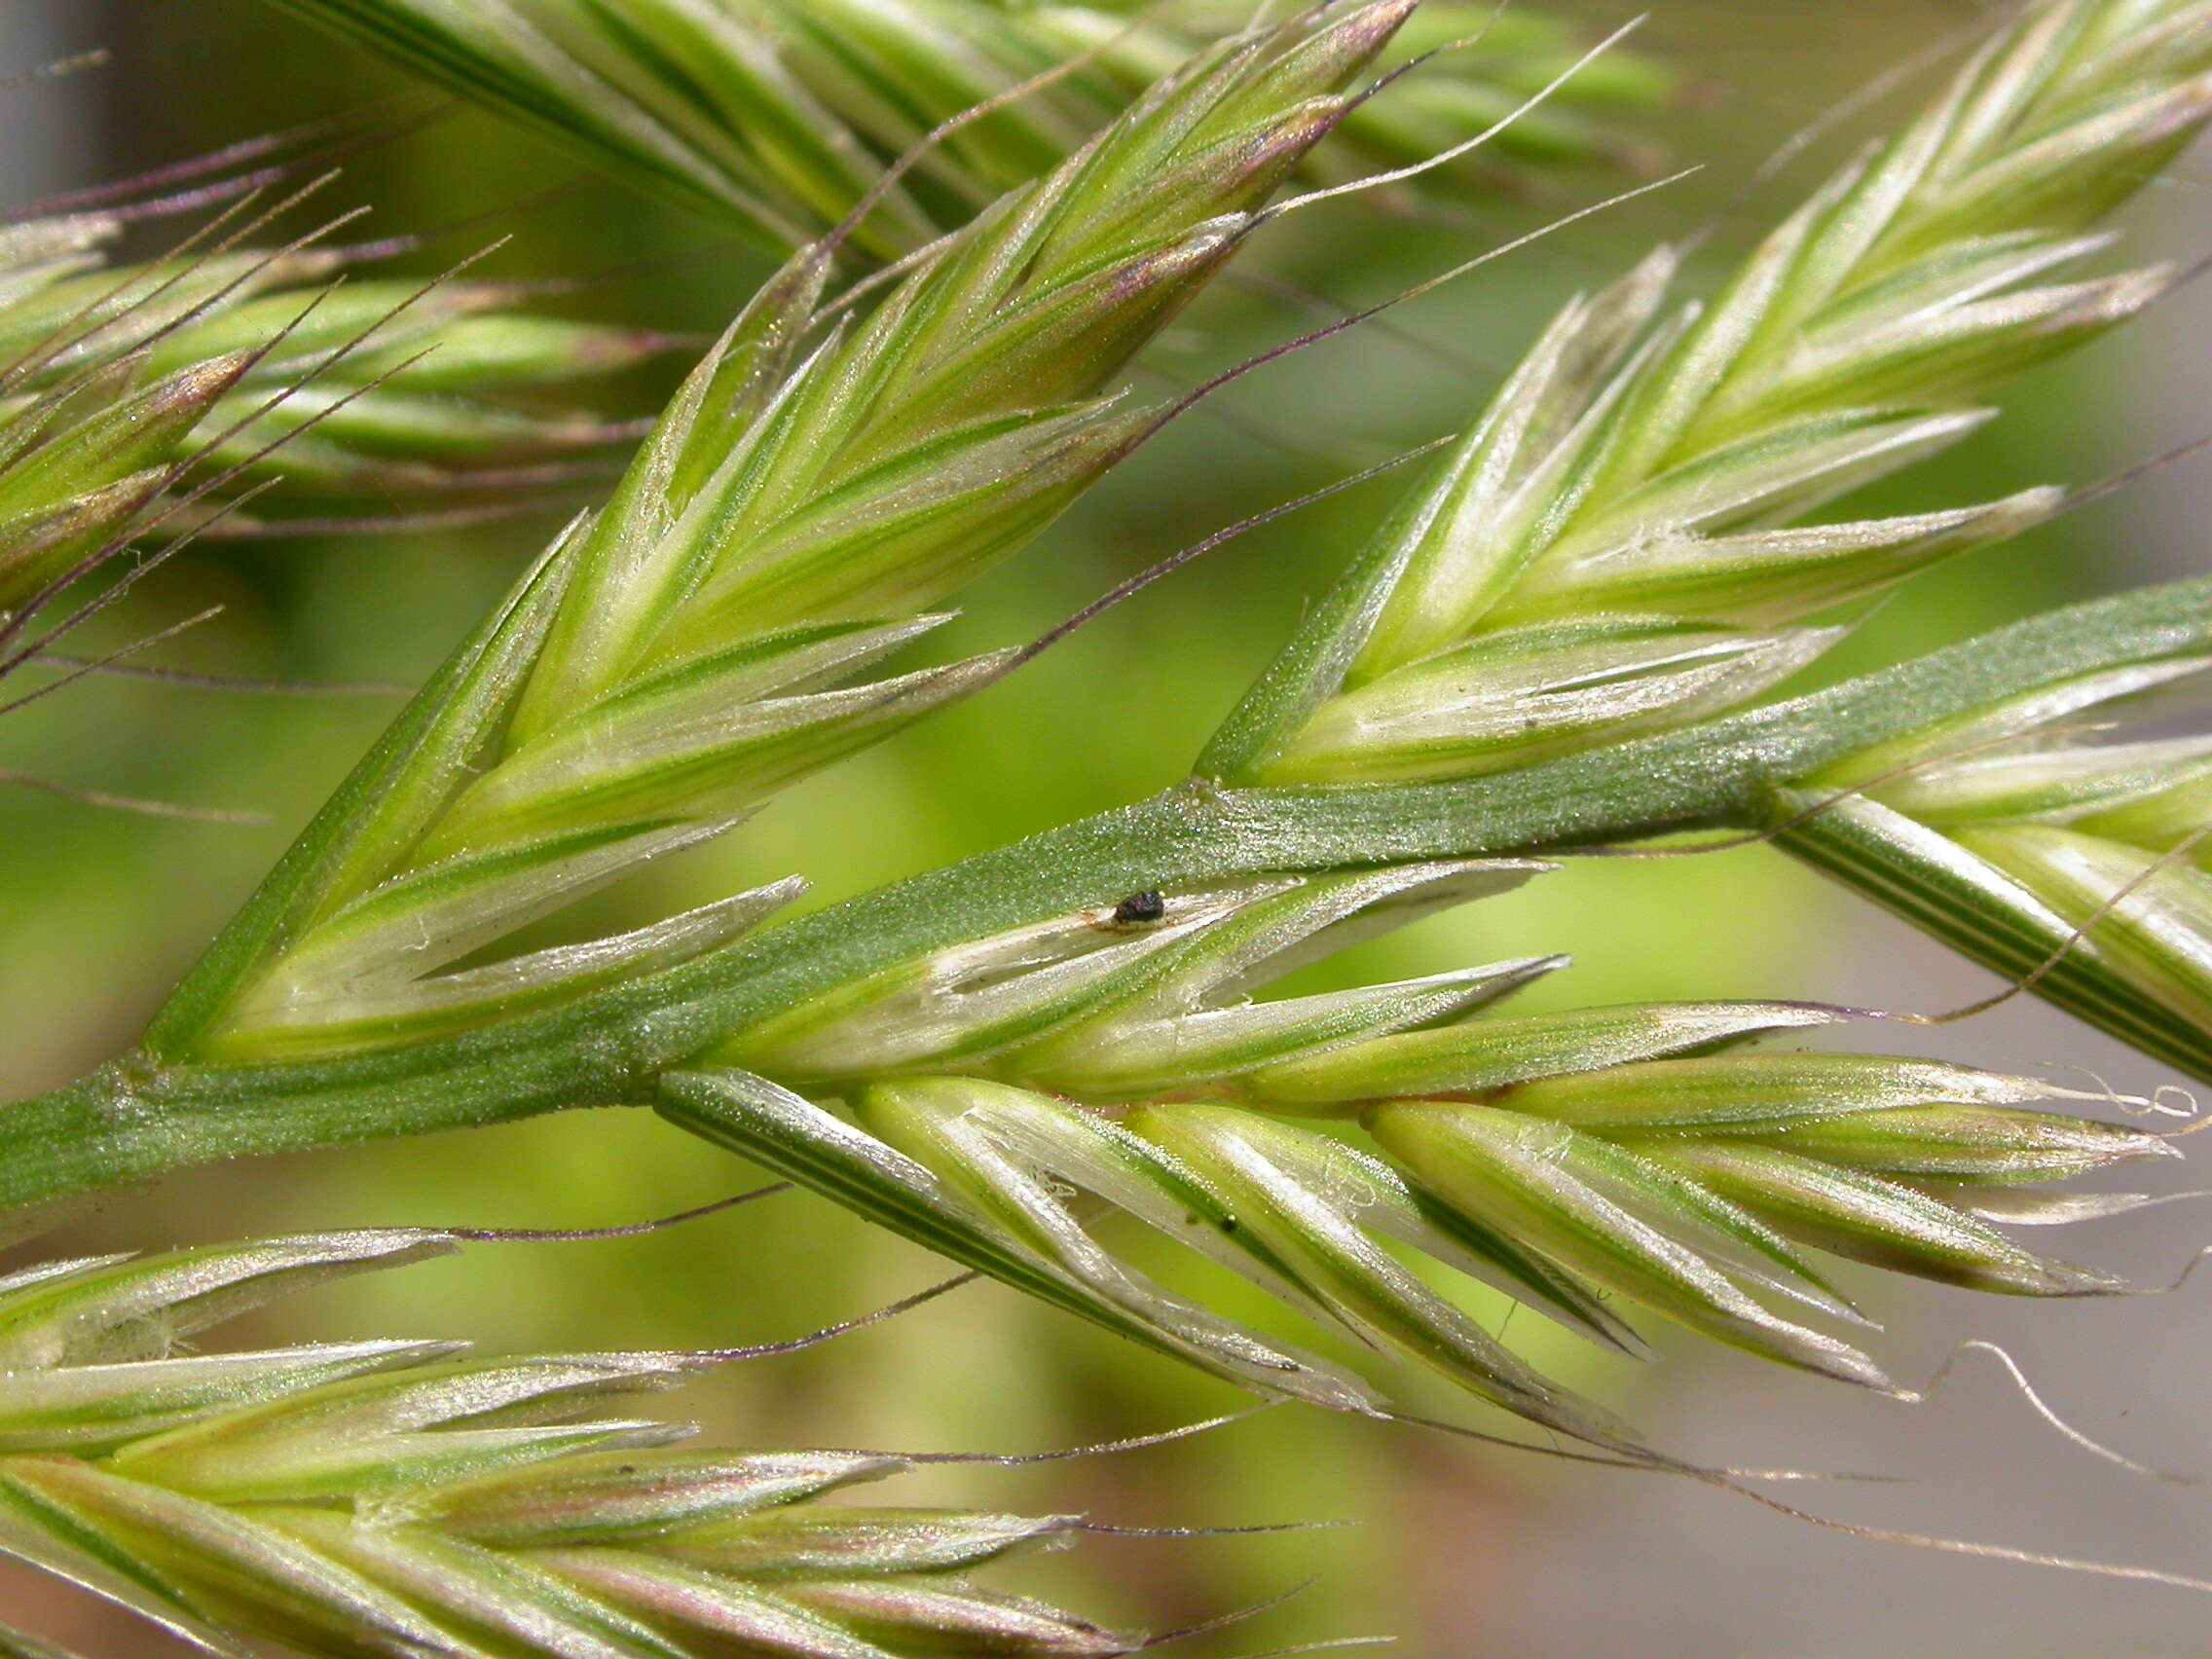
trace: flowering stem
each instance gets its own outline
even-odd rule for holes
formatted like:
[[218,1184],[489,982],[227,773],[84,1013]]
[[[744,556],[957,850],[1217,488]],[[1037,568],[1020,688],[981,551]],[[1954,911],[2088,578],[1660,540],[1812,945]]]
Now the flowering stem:
[[1690,728],[1461,783],[1360,788],[1225,790],[1196,782],[835,905],[682,966],[555,1010],[400,1049],[325,1060],[229,1066],[164,1065],[142,1053],[129,1055],[61,1089],[0,1110],[0,1210],[38,1204],[234,1157],[313,1149],[498,1123],[561,1110],[649,1102],[661,1070],[680,1064],[722,1033],[898,961],[1143,889],[1272,871],[1331,869],[1407,860],[1482,856],[1644,836],[1703,826],[1752,826],[1763,792],[1852,753],[1918,729],[1945,711],[1998,700],[2107,666],[2172,656],[2212,646],[2212,578],[2157,587],[2063,608],[1814,694]]

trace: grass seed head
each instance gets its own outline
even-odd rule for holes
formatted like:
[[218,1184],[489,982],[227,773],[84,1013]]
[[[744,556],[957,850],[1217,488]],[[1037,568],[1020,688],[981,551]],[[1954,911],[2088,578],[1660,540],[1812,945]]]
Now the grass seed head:
[[623,368],[664,349],[651,335],[528,315],[508,285],[457,280],[434,287],[375,276],[332,287],[341,259],[307,247],[268,252],[217,249],[121,268],[103,263],[122,220],[87,214],[23,220],[0,237],[0,618],[139,534],[169,538],[206,525],[262,484],[289,481],[276,504],[336,496],[429,504],[464,492],[479,506],[496,501],[502,472],[607,446],[613,429],[563,400],[575,382]]
[[1748,1051],[1746,1043],[1836,1024],[1839,1012],[1793,1004],[1641,1005],[1512,1017],[1488,1005],[1561,963],[1545,959],[1359,990],[1254,1001],[1250,992],[1331,950],[1524,879],[1540,866],[1437,865],[1155,894],[1014,930],[903,964],[774,1016],[664,1087],[663,1112],[983,1272],[1264,1392],[1365,1411],[1377,1398],[1360,1376],[1195,1302],[1130,1264],[1110,1222],[1125,1216],[1245,1278],[1325,1331],[1439,1370],[1483,1399],[1588,1442],[1641,1456],[1633,1433],[1516,1359],[1394,1252],[1407,1248],[1531,1303],[1593,1341],[1634,1353],[1641,1342],[1609,1299],[1640,1305],[1728,1344],[1863,1386],[1889,1386],[1857,1332],[1865,1323],[1807,1252],[1818,1249],[1980,1289],[2049,1296],[2115,1292],[2120,1281],[2019,1246],[1985,1212],[1990,1193],[2030,1190],[2168,1148],[2149,1133],[2050,1109],[2106,1097],[1943,1062],[1866,1055]]

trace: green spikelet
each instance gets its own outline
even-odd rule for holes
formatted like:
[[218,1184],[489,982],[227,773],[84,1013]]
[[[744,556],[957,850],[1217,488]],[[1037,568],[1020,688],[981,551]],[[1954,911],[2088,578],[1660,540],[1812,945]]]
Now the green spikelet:
[[1411,495],[1207,750],[1200,771],[1229,782],[1344,784],[1467,777],[1696,720],[1756,697],[1827,648],[1841,631],[1810,621],[1964,548],[2016,535],[2057,507],[2057,491],[1886,519],[1798,523],[1828,500],[1957,441],[1991,416],[1975,402],[2007,377],[2094,338],[2153,303],[2174,277],[2165,268],[2053,280],[2112,240],[2094,227],[2199,131],[2212,101],[2212,14],[2194,0],[2146,5],[2075,0],[2040,7],[1984,46],[1914,126],[1827,183],[1762,243],[1713,305],[1663,312],[1676,255],[1663,249],[1607,290],[1571,301],[1433,476]]
[[382,500],[448,500],[479,474],[608,444],[613,429],[561,401],[556,388],[635,363],[663,347],[651,335],[528,315],[517,291],[497,283],[454,281],[433,288],[387,277],[331,286],[343,260],[311,247],[270,253],[223,249],[132,267],[107,267],[104,252],[124,228],[119,218],[92,213],[23,220],[0,232],[0,617],[143,529],[172,535],[203,524],[257,484],[289,480],[284,499],[371,495]]
[[[711,1659],[739,1648],[809,1659],[906,1659],[963,1641],[978,1651],[1054,1659],[1131,1652],[1142,1643],[1043,1603],[981,1588],[968,1574],[1014,1552],[1068,1541],[1076,1519],[903,1508],[816,1507],[813,1498],[904,1471],[900,1457],[858,1452],[711,1452],[684,1447],[688,1426],[604,1414],[691,1379],[709,1362],[685,1354],[635,1352],[479,1359],[455,1343],[374,1342],[181,1356],[180,1339],[306,1285],[443,1254],[454,1241],[437,1234],[394,1232],[313,1235],[172,1253],[47,1263],[0,1280],[0,1552],[74,1583],[225,1659],[271,1642],[281,1652],[352,1658]],[[53,1659],[49,1649],[0,1632],[0,1651]]]
[[1784,847],[2009,978],[2032,977],[2037,993],[2198,1080],[2212,1077],[2212,857],[2206,850],[2212,750],[2203,738],[2098,739],[2086,729],[2155,716],[2161,700],[2192,694],[2208,662],[2200,654],[2175,654],[2059,682],[2033,696],[1968,710],[1770,792],[1766,814]]
[[789,882],[625,936],[443,974],[448,965],[639,864],[720,833],[786,783],[994,681],[1012,660],[1003,654],[874,680],[865,670],[943,619],[925,609],[1029,540],[1163,418],[1110,389],[1128,359],[1234,256],[1272,190],[1351,101],[1345,90],[1388,39],[1413,0],[1327,8],[1271,34],[1208,51],[1046,178],[1012,193],[919,263],[859,322],[821,310],[828,249],[803,252],[752,304],[677,397],[606,509],[574,522],[505,607],[421,695],[158,1021],[150,1042],[170,1060],[324,1054],[397,1043],[561,1003],[716,951],[798,891]]
[[1491,1005],[1565,962],[1530,959],[1351,991],[1253,1001],[1253,990],[1335,948],[1518,884],[1545,866],[1510,862],[1431,866],[1162,894],[994,937],[889,970],[774,1016],[665,1080],[661,1112],[967,1264],[1257,1389],[1352,1410],[1382,1410],[1383,1395],[1361,1376],[1187,1301],[1124,1261],[1107,1220],[1129,1217],[1236,1272],[1322,1328],[1438,1370],[1493,1404],[1583,1440],[1642,1456],[1632,1432],[1530,1370],[1393,1252],[1405,1247],[1527,1302],[1607,1348],[1642,1353],[1622,1301],[1773,1359],[1866,1386],[1890,1386],[1858,1336],[1866,1323],[1807,1248],[1984,1290],[2042,1296],[2116,1293],[2121,1280],[2036,1254],[1995,1225],[2119,1213],[2143,1196],[2091,1199],[2026,1190],[2172,1148],[2149,1132],[2047,1109],[2107,1099],[2035,1080],[1883,1056],[1745,1051],[1746,1043],[1836,1025],[1845,1015],[1800,1003],[1640,1005],[1514,1017]]
[[[964,223],[1000,194],[1052,168],[1134,96],[1210,44],[1246,29],[1249,7],[1206,5],[1151,17],[1135,6],[1037,6],[1016,0],[276,0],[289,12],[357,39],[546,137],[590,164],[787,249],[827,232],[880,181],[888,165],[946,123],[1071,61],[1078,70],[996,106],[944,140],[872,213],[858,241],[878,256],[904,253]],[[1554,20],[1460,0],[1432,0],[1392,59],[1460,44],[1385,100],[1350,113],[1339,173],[1356,157],[1388,166],[1419,161],[1499,126],[1577,60],[1571,32]],[[1669,98],[1671,78],[1655,64],[1621,53],[1578,72],[1528,118],[1503,127],[1461,174],[1518,188],[1565,166],[1648,166],[1650,148],[1618,128],[1616,117]]]

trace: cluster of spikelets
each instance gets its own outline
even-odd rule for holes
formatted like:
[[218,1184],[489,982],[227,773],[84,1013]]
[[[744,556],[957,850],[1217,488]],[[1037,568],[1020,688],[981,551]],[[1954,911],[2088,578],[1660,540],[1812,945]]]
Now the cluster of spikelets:
[[105,256],[140,209],[164,210],[161,203],[23,217],[0,230],[0,618],[43,603],[141,537],[247,528],[240,504],[281,476],[296,496],[371,496],[382,501],[489,504],[541,466],[622,434],[561,401],[578,380],[626,367],[666,347],[654,336],[528,314],[522,290],[498,283],[348,277],[349,254],[309,240],[270,250],[240,245],[245,233],[268,229],[266,216],[232,227],[235,208],[168,258],[113,268]]
[[[1649,1004],[1509,1018],[1487,1011],[1497,998],[1565,964],[1558,958],[1507,962],[1409,982],[1256,1002],[1245,993],[1335,948],[1520,882],[1544,866],[1522,862],[1428,866],[1153,895],[904,964],[786,1012],[664,1079],[661,1111],[975,1267],[1255,1388],[1362,1411],[1382,1400],[1355,1375],[1181,1300],[1118,1255],[1108,1218],[1127,1215],[1227,1267],[1325,1327],[1430,1366],[1505,1408],[1591,1441],[1621,1442],[1602,1414],[1531,1373],[1401,1253],[1407,1247],[1527,1302],[1610,1348],[1642,1351],[1619,1303],[1637,1304],[1717,1340],[1849,1382],[1889,1387],[1875,1361],[1838,1333],[1866,1322],[1803,1246],[1985,1291],[2064,1297],[2120,1290],[2118,1280],[2031,1251],[1995,1226],[2053,1224],[2123,1211],[2141,1196],[2046,1194],[2045,1184],[2171,1148],[2148,1131],[2036,1108],[2110,1097],[1936,1062],[1850,1054],[1743,1051],[1750,1040],[1834,1025],[1842,1014],[1796,1004]],[[815,1101],[848,1102],[850,1124]]]
[[[921,156],[911,174],[881,198],[854,241],[884,258],[913,251],[1078,149],[1127,101],[1215,40],[1241,32],[1253,9],[1240,5],[1059,7],[1015,0],[626,0],[618,8],[571,0],[521,0],[495,8],[402,0],[277,0],[289,10],[368,42],[465,96],[526,124],[590,163],[778,246],[798,247],[836,224],[929,134],[985,105],[992,107]],[[1406,33],[1397,57],[1441,53],[1399,95],[1347,114],[1345,154],[1391,164],[1419,162],[1496,129],[1474,166],[1518,185],[1564,164],[1644,165],[1649,150],[1609,124],[1611,113],[1668,97],[1670,79],[1654,65],[1618,53],[1568,82],[1540,111],[1514,113],[1576,60],[1570,32],[1553,20],[1465,0],[1439,0]]]
[[440,1341],[328,1344],[240,1353],[181,1354],[186,1337],[302,1287],[447,1252],[451,1238],[418,1231],[310,1235],[168,1254],[55,1262],[0,1278],[0,1551],[111,1599],[213,1654],[236,1656],[260,1641],[311,1655],[460,1659],[686,1659],[743,1651],[814,1659],[885,1659],[948,1650],[1067,1659],[1130,1652],[1144,1644],[1035,1601],[978,1588],[967,1574],[1016,1551],[1069,1541],[1078,1520],[911,1508],[820,1507],[811,1499],[909,1468],[899,1456],[866,1452],[713,1452],[682,1447],[686,1426],[604,1414],[699,1375],[712,1357],[636,1351],[484,1360]]
[[[603,1101],[606,1083],[981,1271],[1257,1389],[1362,1411],[1384,1408],[1365,1379],[1160,1288],[1119,1256],[1098,1221],[1128,1212],[1234,1269],[1326,1327],[1420,1360],[1531,1420],[1620,1449],[1634,1439],[1506,1351],[1401,1251],[1490,1280],[1615,1348],[1637,1346],[1616,1299],[1791,1364],[1880,1387],[1883,1374],[1847,1332],[1862,1319],[1808,1248],[2011,1294],[2080,1295],[2120,1288],[2003,1232],[2113,1212],[2138,1200],[2041,1189],[2166,1144],[2146,1131],[2036,1108],[2086,1098],[2038,1082],[1904,1059],[1735,1051],[1748,1039],[1833,1023],[1817,1008],[1700,1004],[1496,1018],[1486,1005],[1557,964],[1526,961],[1327,996],[1246,1002],[1246,991],[1346,943],[1538,873],[1528,859],[1280,874],[1131,895],[866,969],[766,1017],[711,1028],[699,1003],[652,1000],[791,895],[773,887],[613,938],[499,958],[499,940],[641,861],[723,831],[783,784],[1004,673],[1008,657],[866,679],[959,583],[1020,546],[1163,419],[1107,394],[1121,369],[1265,221],[1268,196],[1346,115],[1414,0],[1325,8],[1203,52],[1037,182],[1019,187],[866,294],[824,297],[836,240],[798,254],[696,372],[605,511],[582,517],[407,712],[110,1078],[118,1114],[144,1113],[165,1080],[211,1078],[209,1100],[337,1112],[352,1090],[444,1088],[405,1054],[559,1012],[597,1068],[570,1104]],[[1470,778],[1698,720],[1760,695],[1835,637],[1807,620],[2052,510],[2050,494],[1911,517],[1795,527],[1822,502],[1965,433],[1987,387],[2141,309],[2165,274],[2045,281],[2103,245],[2092,226],[2195,131],[2207,108],[2212,9],[2198,0],[2071,0],[2036,9],[1972,59],[1918,124],[1833,181],[1754,254],[1715,306],[1660,319],[1669,255],[1567,312],[1223,730],[1200,768],[1226,786],[1290,782],[1313,793]],[[2123,1031],[2157,996],[2097,932],[2067,983],[2097,973],[2097,1016]],[[548,1039],[503,1083],[524,1111],[558,1093],[563,1052]],[[2158,751],[2142,793],[2191,804],[2194,757]],[[1875,759],[1865,777],[1926,794],[1960,773]],[[1993,828],[1957,843],[2013,869],[2023,837]],[[2204,956],[2188,916],[2135,954]],[[2029,736],[2065,711],[2049,698],[2011,715]],[[1973,741],[1949,725],[1927,735],[1936,756]]]

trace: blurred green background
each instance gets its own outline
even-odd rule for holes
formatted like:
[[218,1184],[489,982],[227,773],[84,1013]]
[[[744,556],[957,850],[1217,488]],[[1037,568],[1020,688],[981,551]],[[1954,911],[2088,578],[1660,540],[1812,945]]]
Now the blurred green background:
[[[1410,1656],[2034,1656],[2212,1653],[2201,1601],[1827,1536],[1675,1480],[1596,1472],[1285,1409],[1170,1449],[1000,1473],[967,1469],[909,1481],[905,1499],[1071,1510],[1128,1527],[1357,1521],[1346,1530],[1194,1541],[1104,1539],[1015,1571],[1090,1612],[1166,1630],[1315,1579],[1294,1602],[1189,1649],[1223,1654],[1390,1630]],[[1698,262],[1708,277],[1870,124],[1846,124],[1776,186],[1739,198],[1762,156],[1874,74],[1968,21],[1963,5],[1662,0],[1639,44],[1685,72],[1691,93],[1643,125],[1698,175],[1519,252],[1353,336],[1264,369],[1135,461],[1033,551],[975,593],[943,654],[1027,639],[1130,571],[1231,520],[1457,424],[1552,307],[1662,239],[1721,220]],[[19,202],[395,95],[390,139],[350,158],[330,202],[373,203],[379,236],[491,214],[398,264],[424,273],[507,234],[486,273],[580,279],[553,309],[670,330],[718,329],[767,268],[756,252],[598,181],[483,118],[455,112],[407,131],[399,116],[430,102],[377,63],[248,0],[10,0],[0,11],[0,72],[105,45],[107,67],[0,92],[0,179]],[[1390,498],[1382,482],[1236,542],[1124,608],[996,690],[792,793],[734,837],[593,902],[596,924],[625,923],[798,870],[826,903],[1175,781],[1205,734]],[[255,698],[118,682],[77,687],[0,726],[0,764],[100,789],[268,812],[268,829],[152,822],[18,791],[0,793],[0,1093],[43,1089],[118,1051],[392,710],[388,700]],[[2202,1493],[2130,1479],[2050,1440],[1985,1366],[1919,1409],[1859,1397],[1660,1336],[1671,1361],[1640,1372],[1586,1356],[1526,1320],[1514,1336],[1687,1453],[1727,1462],[1913,1473],[1911,1486],[1789,1488],[1823,1512],[2201,1570],[2212,1561]],[[941,1277],[940,1263],[806,1197],[789,1197],[619,1244],[500,1246],[304,1300],[222,1341],[335,1335],[468,1336],[495,1349],[758,1343],[845,1318]],[[1570,951],[1579,961],[1530,1002],[1745,994],[1859,997],[1934,1009],[1980,992],[1982,978],[1772,855],[1752,850],[1688,862],[1586,865],[1333,964],[1337,977],[1415,974],[1510,953]],[[1026,1452],[1160,1428],[1235,1407],[1226,1390],[988,1285],[801,1356],[736,1367],[672,1404],[744,1442]],[[107,1200],[30,1248],[142,1249],[240,1235],[361,1224],[576,1227],[643,1219],[747,1187],[758,1175],[639,1114],[594,1113],[456,1137],[203,1172]],[[112,635],[222,604],[164,660],[230,673],[324,682],[414,681],[478,617],[577,496],[499,527],[247,544],[194,553],[150,581]],[[2027,1310],[1883,1285],[1899,1370],[1923,1376],[1961,1333],[2001,1333],[2066,1412],[2155,1460],[2212,1467],[2196,1384],[2207,1358],[2197,1299]],[[2104,475],[2199,430],[2206,315],[2192,290],[2130,334],[2029,382],[2005,422],[1883,495],[1921,504]],[[2015,545],[1947,568],[1885,608],[1831,667],[1852,670],[2085,592],[2194,568],[2205,488],[2179,468]],[[1456,227],[1386,218],[1347,202],[1272,232],[1255,268],[1339,302],[1369,302],[1614,187],[1594,173],[1529,200],[1470,200]],[[1206,301],[1149,360],[1183,385],[1311,324],[1297,309],[1227,292]],[[2161,1081],[2054,1015],[2013,1008],[1939,1045],[1959,1058],[2096,1065],[2121,1084]],[[0,1568],[0,1607],[98,1656],[167,1653],[164,1642]],[[2108,1229],[2105,1259],[2166,1277],[2195,1239],[2186,1206]],[[2139,240],[2202,253],[2202,207],[2188,166],[2136,216]],[[613,413],[651,411],[680,363],[613,389]]]

